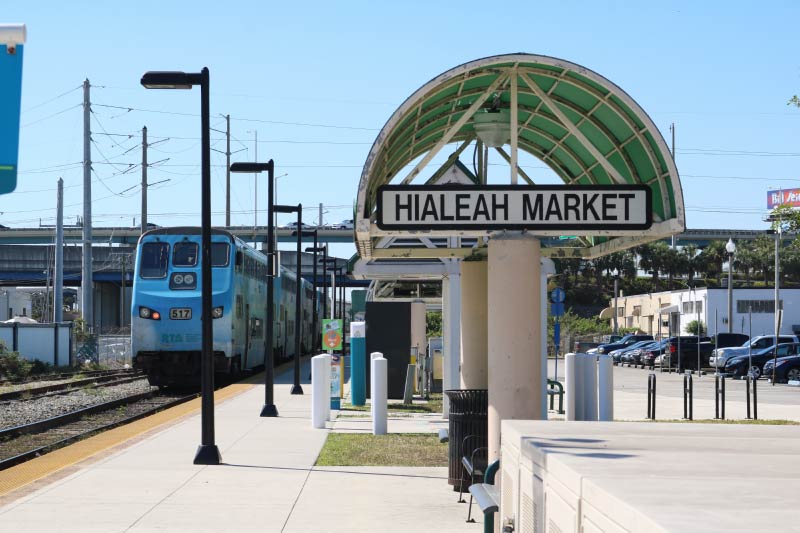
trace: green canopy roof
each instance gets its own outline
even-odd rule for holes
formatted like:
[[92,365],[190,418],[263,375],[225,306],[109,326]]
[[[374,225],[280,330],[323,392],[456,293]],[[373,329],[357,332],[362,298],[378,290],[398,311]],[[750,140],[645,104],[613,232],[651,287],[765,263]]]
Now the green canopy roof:
[[[519,166],[517,149],[541,159],[565,184],[646,184],[652,189],[653,227],[646,232],[617,230],[576,232],[582,239],[570,243],[570,250],[549,250],[551,255],[593,257],[683,231],[685,225],[683,199],[678,173],[663,137],[648,116],[629,95],[604,77],[579,65],[551,57],[526,54],[513,54],[485,58],[461,65],[438,76],[421,87],[396,110],[376,138],[363,169],[358,192],[356,215],[357,246],[362,257],[371,257],[378,238],[401,233],[380,230],[373,221],[378,187],[390,183],[417,184],[422,171],[439,152],[450,156],[441,167],[450,167],[468,146],[481,142],[476,138],[475,117],[489,108],[509,110],[511,131],[510,151],[496,149],[509,164],[511,182],[516,183],[517,175],[529,183],[534,183]],[[430,231],[431,235],[444,235],[445,231]],[[541,236],[557,236],[544,231]],[[458,232],[460,236],[475,232]]]

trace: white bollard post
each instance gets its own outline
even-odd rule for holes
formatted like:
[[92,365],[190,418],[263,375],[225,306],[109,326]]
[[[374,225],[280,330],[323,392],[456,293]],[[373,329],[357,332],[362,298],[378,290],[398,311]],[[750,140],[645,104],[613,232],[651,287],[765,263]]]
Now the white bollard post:
[[574,353],[567,353],[565,356],[565,382],[564,380],[565,396],[564,400],[565,408],[565,420],[569,421],[573,421],[577,420],[576,415],[576,398],[576,363],[577,355]]
[[330,380],[328,376],[330,371],[330,355],[319,355],[312,357],[311,361],[312,365],[312,411],[311,415],[312,421],[312,427],[319,429],[325,429],[330,409]]
[[598,419],[601,421],[613,421],[614,417],[613,412],[613,360],[611,356],[607,354],[599,355],[598,370]]
[[383,435],[387,433],[388,387],[387,377],[388,367],[388,361],[381,356],[372,358],[371,363],[371,403],[373,430],[373,435]]
[[584,354],[583,383],[583,391],[584,404],[583,420],[590,421],[594,421],[598,420],[597,400],[597,356],[594,354]]

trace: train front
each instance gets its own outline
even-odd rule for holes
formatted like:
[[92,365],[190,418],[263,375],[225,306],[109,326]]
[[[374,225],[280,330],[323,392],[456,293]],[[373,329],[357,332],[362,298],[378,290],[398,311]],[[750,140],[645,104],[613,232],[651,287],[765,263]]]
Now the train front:
[[[201,261],[199,228],[154,229],[142,235],[138,246],[132,297],[131,324],[133,366],[146,372],[152,385],[200,386],[201,324]],[[231,372],[232,336],[232,303],[231,289],[235,247],[229,234],[216,231],[212,232],[212,299],[214,368],[216,372]]]

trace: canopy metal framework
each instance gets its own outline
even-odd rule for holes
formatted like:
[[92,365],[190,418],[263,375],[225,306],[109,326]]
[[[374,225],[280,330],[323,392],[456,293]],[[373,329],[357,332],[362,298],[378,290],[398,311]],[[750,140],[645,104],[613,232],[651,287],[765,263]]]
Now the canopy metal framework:
[[[653,226],[646,231],[588,229],[569,232],[578,238],[550,245],[542,250],[544,256],[593,258],[685,231],[685,214],[679,174],[663,137],[647,114],[627,93],[602,76],[582,66],[552,57],[527,54],[510,54],[479,59],[451,69],[423,85],[398,108],[377,136],[365,163],[359,185],[356,215],[356,245],[361,258],[463,257],[482,253],[481,241],[474,247],[453,246],[443,247],[379,247],[385,236],[486,237],[487,231],[432,230],[411,232],[382,230],[374,223],[377,189],[384,184],[420,184],[433,182],[472,145],[479,158],[479,183],[486,183],[487,149],[474,128],[476,114],[499,109],[509,110],[509,147],[494,148],[508,164],[510,184],[536,184],[519,165],[519,149],[539,159],[567,185],[646,184],[653,193]],[[450,156],[425,181],[423,171],[444,150]],[[561,231],[536,231],[537,236],[558,237]]]

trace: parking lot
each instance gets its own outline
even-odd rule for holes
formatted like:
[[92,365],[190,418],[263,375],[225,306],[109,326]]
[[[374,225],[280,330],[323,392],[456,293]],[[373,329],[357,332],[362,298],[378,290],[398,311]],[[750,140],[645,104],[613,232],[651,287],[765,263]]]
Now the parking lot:
[[[615,419],[624,420],[642,420],[646,418],[648,375],[654,373],[656,377],[657,419],[680,419],[683,415],[683,374],[662,372],[646,369],[615,366],[614,371],[615,408],[614,415]],[[758,418],[764,420],[770,419],[800,421],[800,388],[782,384],[771,385],[765,378],[757,381]],[[694,412],[694,419],[713,419],[715,414],[715,378],[712,373],[701,376],[693,376]],[[726,396],[726,419],[746,419],[746,381],[728,378],[725,380]],[[558,381],[564,382],[564,360],[558,359]],[[548,375],[551,379],[555,377],[555,361],[550,359]]]

